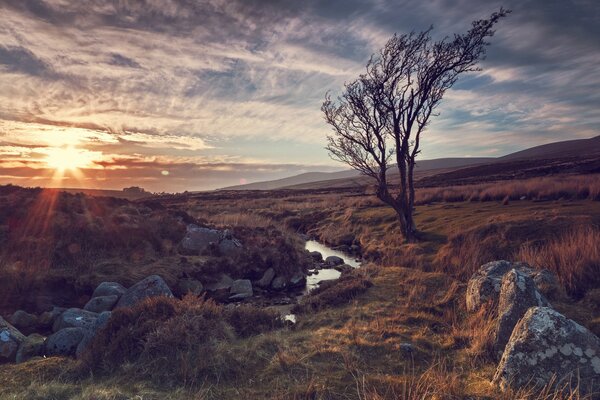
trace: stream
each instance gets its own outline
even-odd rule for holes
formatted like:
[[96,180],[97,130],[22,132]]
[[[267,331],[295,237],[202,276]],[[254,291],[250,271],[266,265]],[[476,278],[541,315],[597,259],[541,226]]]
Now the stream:
[[[333,249],[323,244],[313,240],[307,240],[305,247],[309,252],[316,251],[321,253],[324,260],[330,256],[336,256],[343,259],[345,263],[355,268],[360,268],[361,262],[356,260],[354,256]],[[329,269],[324,269],[318,270],[318,274],[307,276],[307,283],[305,293],[308,293],[319,285],[320,282],[330,280],[334,280],[340,277],[341,273],[333,268]]]

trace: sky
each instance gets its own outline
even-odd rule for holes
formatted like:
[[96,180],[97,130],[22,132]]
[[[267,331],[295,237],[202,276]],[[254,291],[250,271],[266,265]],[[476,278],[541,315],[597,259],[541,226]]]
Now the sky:
[[600,135],[600,5],[597,0],[520,0],[492,1],[470,0],[329,0],[325,1],[229,0],[0,0],[0,183],[36,186],[119,189],[137,185],[156,192],[212,189],[230,185],[284,177],[308,171],[338,171],[347,167],[329,158],[325,146],[329,130],[319,109],[328,90],[335,94],[364,71],[365,63],[393,34],[424,30],[433,25],[436,38],[467,31],[472,20],[486,17],[503,6],[514,11],[498,25],[481,70],[462,77],[446,95],[422,140],[422,158],[477,156],[498,156],[543,143]]

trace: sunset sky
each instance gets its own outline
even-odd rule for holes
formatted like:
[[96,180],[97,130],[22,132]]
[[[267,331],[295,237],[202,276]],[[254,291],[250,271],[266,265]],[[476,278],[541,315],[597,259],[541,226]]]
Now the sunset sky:
[[512,0],[503,2],[471,0],[402,1],[396,0],[261,1],[211,0],[82,1],[78,0],[0,0],[0,182],[31,186],[119,188],[135,185],[154,191],[204,190],[247,182],[278,178],[308,171],[333,171],[346,168],[330,159],[324,149],[328,129],[319,110],[327,89],[337,94],[344,83],[361,73],[367,60],[392,34],[425,29],[433,23],[437,37],[467,30],[473,19],[486,17],[502,5],[514,11],[499,24],[482,71],[463,77],[447,95],[422,144],[424,158],[459,156],[497,156],[547,142],[600,135],[600,2],[596,0]]

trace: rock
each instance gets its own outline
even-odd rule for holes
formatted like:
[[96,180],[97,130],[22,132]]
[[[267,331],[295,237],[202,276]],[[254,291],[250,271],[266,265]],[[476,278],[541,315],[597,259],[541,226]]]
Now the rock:
[[527,263],[516,262],[512,263],[504,260],[490,262],[481,266],[479,270],[475,272],[468,282],[466,298],[467,310],[471,312],[475,311],[480,308],[483,304],[489,301],[497,302],[503,278],[508,271],[515,269],[524,274],[531,277],[535,280],[540,271],[534,270]]
[[347,264],[342,264],[344,265],[338,265],[334,266],[334,269],[343,274],[351,272],[354,268],[351,266]]
[[4,318],[0,317],[0,362],[10,361],[9,362],[15,361],[17,352],[20,346],[25,339],[25,336],[17,329],[5,320]]
[[20,331],[25,334],[29,334],[34,332],[37,326],[38,322],[38,317],[35,315],[26,312],[22,310],[18,310],[10,316],[9,322],[16,328]]
[[241,253],[242,247],[241,243],[236,239],[222,239],[218,245],[219,251],[221,255],[229,257],[234,257]]
[[53,325],[53,331],[56,332],[66,328],[75,327],[88,328],[92,326],[95,322],[98,317],[97,313],[92,312],[76,308],[70,308],[62,313],[59,317],[57,317]]
[[38,320],[38,327],[43,330],[51,330],[55,321],[66,309],[62,307],[53,307],[52,311],[46,311],[39,315]]
[[17,352],[15,361],[17,363],[21,363],[29,360],[35,357],[43,356],[45,347],[45,342],[46,338],[39,334],[35,333],[26,337],[24,341],[21,344]]
[[227,290],[229,290],[231,287],[233,283],[233,279],[229,276],[225,274],[221,274],[218,281],[213,283],[211,283],[206,285],[206,289],[210,291]]
[[59,356],[74,356],[77,348],[79,344],[83,339],[86,333],[86,329],[79,327],[70,327],[58,331],[48,337],[46,341],[45,350],[47,355],[52,356],[56,355]]
[[292,287],[302,287],[306,286],[306,275],[299,271],[293,274],[289,281],[289,286]]
[[251,297],[253,296],[253,291],[251,281],[247,279],[242,279],[238,280],[235,280],[232,284],[230,291],[230,300],[239,300]]
[[323,261],[323,257],[321,253],[317,251],[313,251],[309,253],[309,254],[313,260],[318,262]]
[[275,276],[275,272],[273,268],[268,268],[264,273],[260,280],[256,281],[256,286],[263,288],[268,288],[273,280]]
[[108,322],[112,313],[109,311],[105,311],[100,314],[94,325],[89,329],[85,329],[84,336],[77,346],[75,353],[76,357],[80,358],[97,334]]
[[122,285],[116,282],[103,282],[97,286],[92,295],[92,298],[115,295],[119,297],[125,293],[127,289]]
[[405,353],[413,353],[415,350],[413,344],[405,342],[404,342],[400,344],[400,350]]
[[186,234],[181,243],[181,245],[184,249],[199,252],[206,250],[211,243],[219,244],[221,237],[221,232],[217,230],[198,226],[191,224],[188,225]]
[[287,286],[287,282],[285,278],[281,276],[276,276],[271,283],[271,288],[274,290],[282,290],[286,288]]
[[328,256],[325,260],[326,264],[332,266],[344,264],[344,260],[340,257],[336,256]]
[[151,275],[129,288],[120,298],[115,308],[127,307],[131,307],[147,298],[159,296],[174,297],[169,287],[161,277],[157,275]]
[[499,298],[498,317],[494,340],[494,349],[499,360],[501,356],[517,322],[523,317],[529,308],[539,306],[549,306],[548,301],[539,293],[533,280],[530,276],[524,274],[515,269],[512,269],[504,275],[502,282]]
[[516,389],[532,385],[539,388],[551,383],[559,388],[573,389],[578,384],[581,394],[598,393],[600,389],[600,339],[587,329],[548,307],[534,307],[529,309],[525,315],[517,324],[506,347],[496,371],[493,381],[503,390],[510,388]]
[[555,297],[559,296],[563,289],[557,278],[556,274],[546,269],[540,270],[533,270],[532,276],[538,290],[542,293],[547,296]]
[[189,278],[185,278],[179,280],[177,284],[176,291],[182,296],[187,294],[200,295],[204,289],[203,284],[199,281],[195,279]]
[[84,307],[84,310],[96,313],[99,313],[112,310],[112,309],[119,299],[119,296],[115,295],[109,295],[105,296],[100,296],[92,298]]

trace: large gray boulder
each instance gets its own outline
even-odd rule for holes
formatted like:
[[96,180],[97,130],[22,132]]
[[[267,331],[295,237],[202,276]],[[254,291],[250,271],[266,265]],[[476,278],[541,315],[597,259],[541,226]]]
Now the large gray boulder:
[[87,349],[100,330],[105,327],[108,322],[110,318],[112,313],[109,311],[105,311],[100,314],[98,318],[94,324],[90,329],[85,329],[84,336],[77,346],[75,353],[76,357],[80,358],[81,356]]
[[88,311],[77,308],[70,308],[65,311],[57,317],[53,325],[53,331],[56,332],[66,328],[77,327],[88,329],[93,325],[98,317],[98,314],[93,312]]
[[204,227],[201,227],[191,224],[187,226],[186,236],[182,240],[181,245],[183,249],[197,252],[201,252],[208,248],[211,243],[218,244],[221,239],[221,232],[217,230]]
[[517,322],[523,317],[529,308],[539,306],[549,306],[548,302],[538,291],[532,278],[516,269],[512,269],[506,273],[503,277],[499,296],[498,317],[494,341],[494,349],[498,360],[501,356]]
[[159,296],[174,297],[169,287],[161,277],[157,275],[151,275],[129,288],[120,298],[115,308],[130,307],[147,298]]
[[39,357],[44,355],[45,343],[46,338],[40,334],[34,333],[25,338],[25,339],[21,344],[17,352],[15,361],[17,363],[21,363],[29,360],[35,357]]
[[79,327],[69,327],[54,333],[47,338],[45,346],[46,350],[46,355],[51,356],[74,356],[77,348],[79,344],[83,339],[86,333],[86,329]]
[[10,323],[21,332],[25,334],[29,334],[34,332],[37,326],[38,322],[38,318],[36,315],[28,313],[22,310],[18,310],[13,313],[9,320]]
[[231,286],[230,291],[230,295],[229,300],[240,300],[254,296],[253,295],[253,290],[252,285],[250,280],[246,279],[240,279],[234,281]]
[[103,282],[97,286],[92,295],[92,298],[99,297],[108,296],[112,296],[114,295],[119,297],[125,293],[127,289],[122,285],[116,282]]
[[118,300],[119,300],[120,296],[116,295],[108,295],[102,296],[94,297],[88,301],[84,307],[84,310],[96,313],[100,313],[106,311],[110,311],[114,307]]
[[496,371],[493,381],[503,390],[510,388],[516,389],[531,386],[542,387],[548,384],[552,384],[559,388],[571,390],[578,386],[581,394],[600,393],[600,339],[587,329],[548,307],[534,307],[529,309],[525,315],[517,324],[506,347]]
[[268,288],[273,280],[275,276],[275,272],[273,268],[268,268],[264,273],[260,280],[258,280],[255,285],[261,288]]
[[210,283],[206,285],[206,289],[209,291],[229,290],[234,282],[232,278],[226,274],[221,274],[216,282]]
[[4,318],[0,317],[0,363],[8,361],[9,362],[15,361],[17,352],[20,346],[25,339],[25,336],[17,329],[5,320]]
[[558,284],[554,274],[547,270],[538,270],[531,268],[528,264],[520,262],[511,262],[504,260],[499,260],[487,263],[481,266],[473,275],[468,282],[466,300],[467,310],[471,312],[478,310],[481,306],[489,301],[497,302],[498,300],[503,278],[508,271],[515,269],[521,273],[530,277],[537,284],[546,286],[552,283]]

